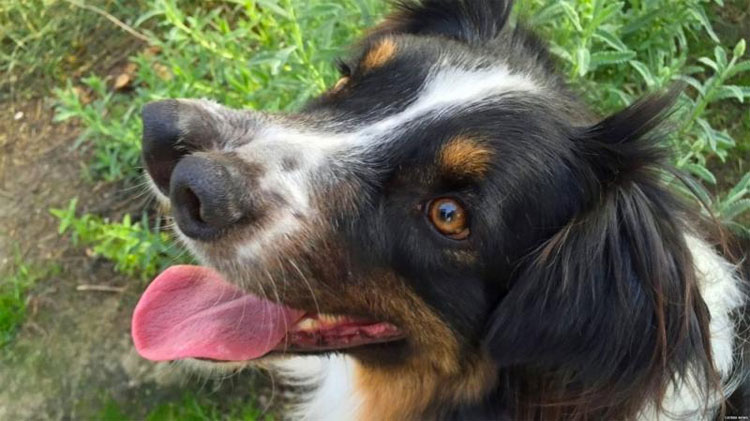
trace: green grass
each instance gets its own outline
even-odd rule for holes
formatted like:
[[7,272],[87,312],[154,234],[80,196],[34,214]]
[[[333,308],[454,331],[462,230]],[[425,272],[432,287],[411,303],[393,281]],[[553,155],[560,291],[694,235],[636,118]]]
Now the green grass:
[[[127,54],[130,45],[121,43],[120,38],[109,35],[120,30],[104,17],[90,10],[76,5],[82,3],[107,10],[129,24],[138,26],[137,18],[147,12],[146,2],[142,0],[90,0],[83,2],[63,0],[0,0],[0,99],[9,98],[22,99],[45,94],[48,88],[61,85],[73,75],[83,75],[107,65],[121,53]],[[90,37],[95,32],[98,37]]]
[[59,267],[55,265],[41,267],[25,263],[19,252],[15,249],[13,261],[0,276],[1,280],[0,285],[0,350],[10,343],[15,337],[20,327],[26,318],[28,307],[28,293],[38,280],[49,276],[53,276],[59,272]]
[[181,398],[173,401],[161,403],[152,409],[144,416],[131,413],[128,409],[113,399],[108,399],[96,418],[103,421],[124,421],[131,420],[137,417],[146,421],[214,421],[219,420],[232,421],[236,420],[251,421],[270,421],[274,418],[269,414],[264,414],[252,400],[245,400],[237,403],[228,411],[216,402],[205,396],[198,396],[186,391]]

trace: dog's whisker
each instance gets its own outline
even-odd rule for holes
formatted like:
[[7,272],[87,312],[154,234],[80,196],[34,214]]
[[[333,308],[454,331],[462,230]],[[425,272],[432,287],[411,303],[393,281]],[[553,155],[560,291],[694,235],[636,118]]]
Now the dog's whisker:
[[316,295],[309,281],[305,275],[294,261],[293,259],[287,258],[288,261],[297,272],[309,291],[314,304],[317,315],[323,313],[320,309],[319,303]]

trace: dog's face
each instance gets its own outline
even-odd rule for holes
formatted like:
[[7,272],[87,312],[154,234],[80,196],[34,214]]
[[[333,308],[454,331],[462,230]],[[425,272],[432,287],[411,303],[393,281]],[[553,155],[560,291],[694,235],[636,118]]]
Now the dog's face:
[[[593,301],[597,294],[616,296],[610,283],[599,281],[578,287],[577,268],[562,270],[559,290],[551,279],[524,280],[529,262],[549,257],[549,274],[559,269],[553,259],[568,258],[565,264],[587,259],[554,248],[566,241],[573,220],[603,196],[601,188],[616,176],[641,167],[646,158],[605,145],[643,136],[667,102],[640,105],[591,128],[583,110],[565,91],[539,42],[523,30],[503,30],[510,5],[501,1],[426,1],[420,6],[405,6],[358,45],[342,68],[341,80],[295,115],[272,115],[250,110],[231,110],[205,100],[169,100],[149,104],[144,110],[144,162],[158,195],[171,204],[180,238],[203,264],[216,270],[181,267],[168,271],[145,294],[134,319],[134,336],[141,353],[154,359],[197,358],[227,361],[249,360],[273,353],[346,352],[368,365],[386,369],[418,366],[441,373],[476,372],[476,380],[466,380],[467,393],[477,393],[495,381],[494,368],[548,357],[556,348],[561,356],[594,352],[613,344],[590,345],[619,319],[650,302],[638,286],[623,302]],[[652,348],[653,312],[624,321],[633,335],[644,335],[639,347]],[[605,243],[607,224],[596,218],[603,231],[581,250],[592,252],[590,266],[607,265],[594,247],[615,247],[621,243]],[[575,306],[592,309],[574,315],[561,297],[566,286]],[[579,277],[619,277],[590,272]],[[632,358],[651,358],[636,349]]]
[[[343,67],[340,81],[296,115],[269,115],[258,112],[230,110],[208,101],[174,100],[150,104],[144,111],[144,160],[156,187],[172,203],[179,235],[200,260],[240,287],[311,315],[332,315],[385,323],[382,333],[338,343],[318,337],[312,347],[290,338],[289,350],[340,349],[395,363],[414,354],[431,354],[437,364],[455,368],[465,352],[477,353],[489,311],[504,293],[519,259],[574,212],[579,194],[568,187],[574,184],[566,161],[574,159],[567,144],[572,113],[565,111],[566,100],[554,89],[555,80],[535,60],[540,51],[521,48],[523,34],[509,34],[491,49],[484,43],[432,34],[414,34],[384,27],[362,42]],[[560,209],[545,209],[540,198],[564,204]]]

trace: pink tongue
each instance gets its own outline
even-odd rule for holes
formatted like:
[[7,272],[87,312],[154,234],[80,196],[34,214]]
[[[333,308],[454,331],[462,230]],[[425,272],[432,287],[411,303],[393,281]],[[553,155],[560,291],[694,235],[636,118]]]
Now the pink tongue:
[[181,265],[168,268],[151,283],[136,306],[132,320],[132,336],[137,350],[141,356],[150,360],[161,361],[188,358],[203,358],[228,361],[242,361],[261,357],[276,347],[284,338],[288,329],[303,316],[304,312],[291,309],[245,293],[223,279],[221,275],[212,269],[196,266]]

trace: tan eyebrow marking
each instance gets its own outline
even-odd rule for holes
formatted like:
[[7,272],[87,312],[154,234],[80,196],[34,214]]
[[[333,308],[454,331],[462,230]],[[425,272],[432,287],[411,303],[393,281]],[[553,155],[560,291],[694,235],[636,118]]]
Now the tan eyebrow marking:
[[377,43],[374,47],[369,50],[363,59],[361,63],[364,70],[372,70],[384,65],[395,56],[397,48],[396,43],[390,38],[385,38]]
[[488,171],[492,156],[492,151],[481,143],[476,139],[465,135],[461,135],[452,139],[443,146],[439,154],[439,163],[440,167],[443,172],[453,176],[464,177],[483,177]]
[[342,76],[335,84],[331,90],[332,93],[336,93],[340,91],[348,84],[350,80],[350,76]]

